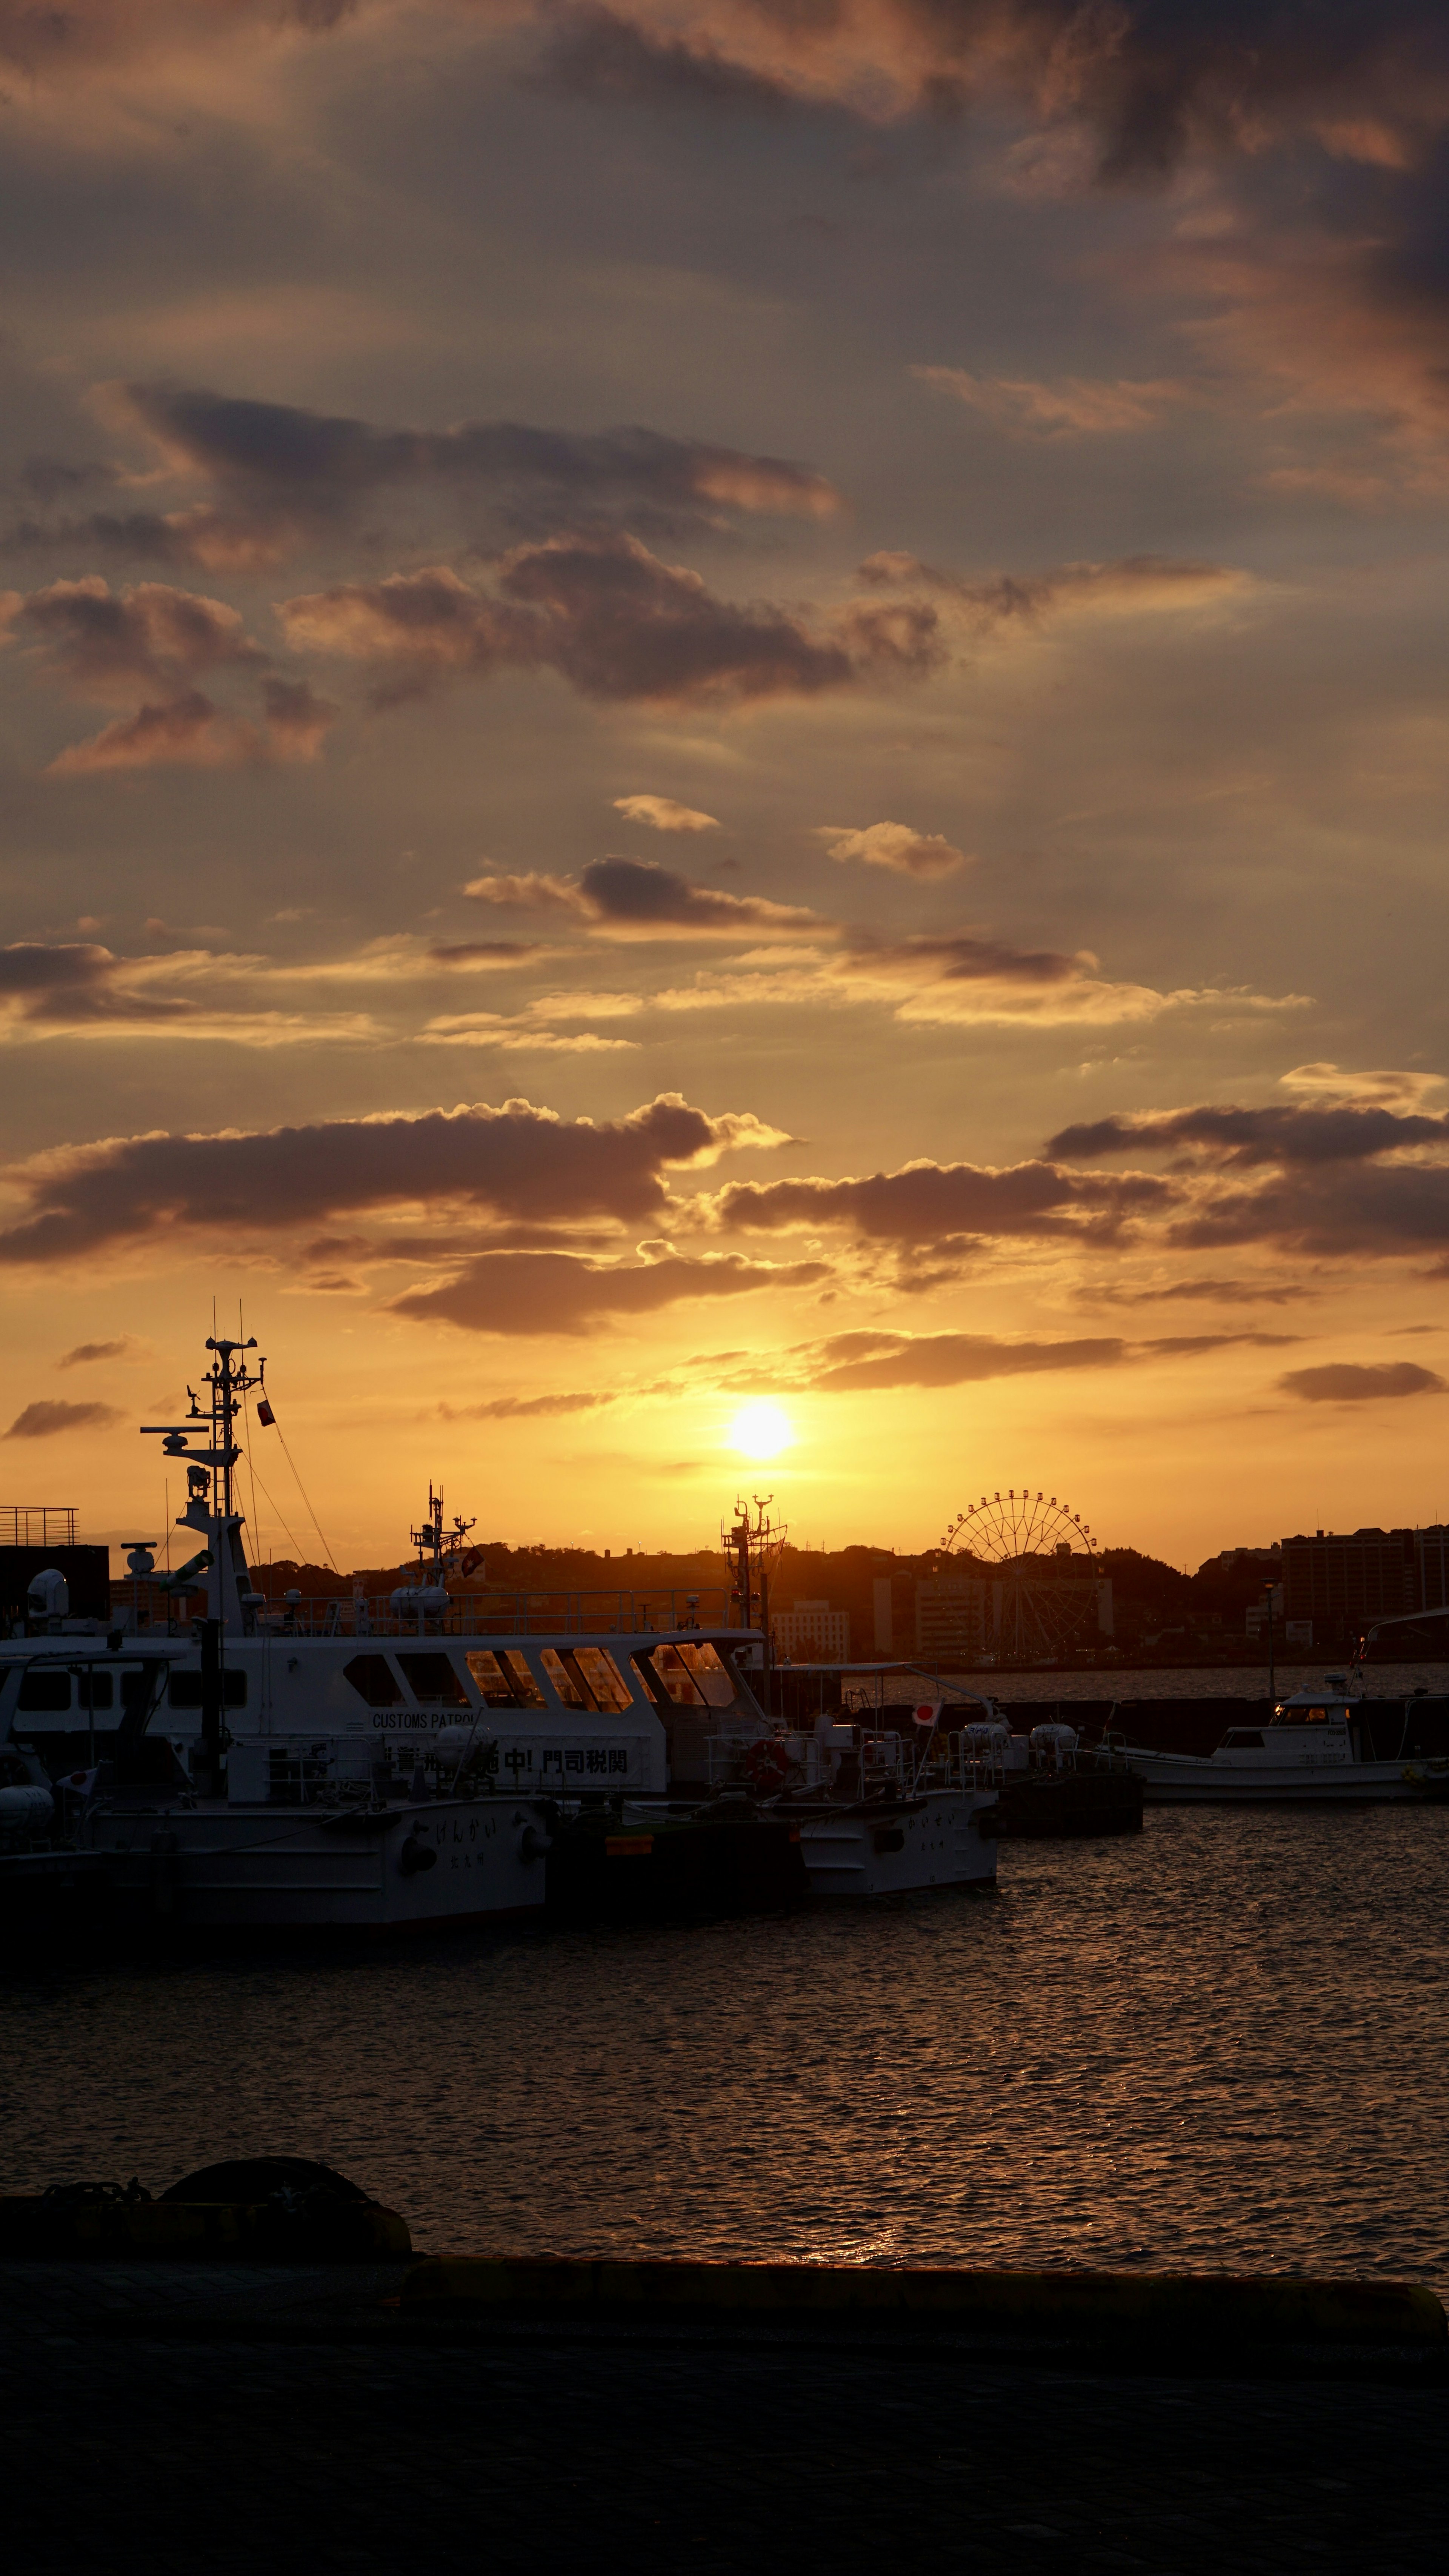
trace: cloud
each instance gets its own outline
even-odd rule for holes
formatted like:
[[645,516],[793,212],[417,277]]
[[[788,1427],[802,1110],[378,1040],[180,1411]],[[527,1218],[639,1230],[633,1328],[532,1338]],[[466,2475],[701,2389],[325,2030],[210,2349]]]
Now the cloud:
[[[847,1006],[890,1003],[897,1023],[963,1027],[1069,1028],[1150,1022],[1168,1013],[1204,1009],[1239,1014],[1287,1011],[1305,1006],[1302,996],[1271,997],[1216,988],[1158,989],[1104,980],[1091,953],[1025,949],[980,933],[915,934],[899,941],[806,915],[798,926],[817,941],[832,933],[840,943],[835,950],[803,945],[795,951],[763,949],[741,955],[723,971],[698,973],[692,985],[659,989],[650,997],[655,1008],[677,1013],[754,1007],[797,1008],[803,1004]],[[540,886],[540,902],[567,890],[550,880],[498,880]]]
[[1318,1098],[1405,1110],[1422,1108],[1434,1093],[1443,1089],[1445,1076],[1398,1069],[1382,1069],[1350,1072],[1328,1061],[1297,1066],[1279,1077],[1279,1086],[1305,1099]]
[[566,1253],[485,1253],[467,1264],[450,1282],[436,1288],[408,1292],[392,1301],[392,1311],[415,1321],[452,1323],[468,1330],[510,1335],[581,1334],[600,1321],[649,1314],[683,1301],[813,1285],[829,1275],[828,1264],[816,1261],[774,1266],[731,1255],[694,1258],[668,1254],[638,1266],[594,1263]]
[[502,1397],[475,1405],[455,1408],[443,1403],[439,1408],[441,1418],[450,1421],[536,1418],[577,1414],[610,1406],[618,1400],[614,1394],[606,1393],[572,1392],[538,1396],[532,1398]]
[[673,1094],[662,1094],[621,1121],[567,1121],[527,1101],[209,1135],[157,1134],[49,1150],[11,1167],[6,1177],[30,1210],[0,1236],[0,1264],[88,1258],[102,1247],[170,1238],[180,1229],[269,1237],[346,1213],[439,1204],[524,1221],[659,1221],[669,1204],[665,1173],[704,1167],[726,1150],[777,1145],[784,1137],[746,1111],[711,1117]]
[[291,686],[271,679],[265,686],[265,719],[260,725],[222,713],[205,694],[195,690],[166,703],[144,703],[133,715],[115,720],[95,736],[66,748],[48,765],[46,776],[67,778],[168,766],[234,768],[315,759],[341,710],[302,683]]
[[[140,697],[143,703],[92,738],[64,749],[49,765],[47,775],[62,778],[164,766],[227,767],[314,759],[340,710],[301,681],[289,682],[266,671],[266,657],[247,634],[240,614],[225,603],[159,583],[143,583],[114,594],[103,577],[58,582],[29,594],[7,593],[0,600],[0,626],[36,636],[42,677],[88,699],[124,703]],[[225,713],[194,683],[199,674],[238,668],[261,683],[261,721]],[[165,693],[154,699],[142,694],[153,687]]]
[[1276,1347],[1287,1337],[1233,1334],[1131,1343],[1116,1336],[1040,1341],[953,1332],[916,1336],[898,1332],[865,1330],[830,1337],[805,1357],[805,1383],[820,1392],[876,1391],[910,1386],[934,1388],[981,1383],[1009,1376],[1117,1368],[1158,1360],[1204,1356],[1221,1349],[1242,1344]]
[[85,514],[21,519],[8,534],[11,551],[64,543],[216,571],[257,571],[358,529],[390,498],[412,518],[430,500],[472,531],[544,534],[564,520],[574,529],[629,524],[660,535],[721,530],[735,514],[830,519],[843,503],[824,477],[797,462],[667,436],[636,424],[581,434],[508,421],[467,421],[442,430],[379,428],[361,419],[197,388],[120,381],[94,389],[92,407],[113,431],[143,442],[153,459],[150,474],[139,478],[112,464],[77,469],[33,459],[25,481],[40,500],[70,502],[85,484],[165,479],[202,486],[211,497],[168,509],[105,507]]
[[1157,426],[1168,409],[1188,398],[1188,388],[1173,379],[1103,382],[1069,377],[1053,385],[1030,379],[982,378],[952,367],[917,365],[909,370],[914,377],[979,412],[1007,434],[1049,439],[1092,434],[1133,432]]
[[1106,1184],[1041,1161],[1000,1168],[964,1163],[942,1164],[924,1159],[866,1177],[800,1177],[763,1184],[727,1184],[715,1197],[698,1202],[701,1214],[717,1229],[778,1232],[841,1226],[863,1241],[906,1247],[968,1249],[977,1240],[1012,1237],[1111,1239],[1140,1212],[1162,1209],[1175,1202],[1174,1185],[1146,1175],[1127,1175]]
[[383,702],[465,675],[487,677],[502,669],[553,670],[587,697],[668,705],[743,703],[854,686],[867,677],[922,678],[944,658],[934,609],[915,603],[880,611],[848,607],[818,631],[796,612],[768,603],[725,601],[685,566],[666,564],[634,536],[567,535],[515,548],[499,560],[489,592],[471,585],[445,564],[334,588],[281,603],[276,611],[292,649],[377,662],[385,667]]
[[850,934],[843,953],[832,959],[824,971],[858,998],[895,998],[906,988],[894,1014],[901,1022],[936,1025],[1094,1025],[1153,1020],[1170,1010],[1224,997],[1187,990],[1164,993],[1153,988],[1105,981],[1096,971],[1098,960],[1089,952],[1065,953],[1047,949],[1026,950],[988,936],[969,933],[918,934],[893,941],[859,929]]
[[498,941],[477,941],[433,945],[427,952],[429,963],[451,971],[487,971],[510,968],[529,958],[537,958],[549,953],[537,942],[502,940]]
[[930,565],[912,554],[882,550],[863,560],[856,576],[871,589],[919,588],[945,600],[970,629],[980,632],[1035,627],[1063,615],[1108,617],[1190,611],[1221,605],[1252,590],[1252,577],[1240,568],[1147,554],[1101,562],[1070,562],[1033,575],[1000,574],[975,579]]
[[717,818],[686,806],[670,798],[649,794],[640,794],[613,799],[614,807],[629,819],[660,831],[695,833],[720,827]]
[[56,582],[26,595],[5,594],[2,623],[21,626],[38,640],[46,675],[90,699],[127,701],[149,688],[165,689],[224,665],[258,666],[265,658],[246,633],[241,615],[224,602],[150,581],[113,593],[104,578],[92,575],[80,580]]
[[37,1400],[26,1406],[2,1436],[8,1439],[40,1439],[75,1430],[107,1428],[125,1418],[118,1409],[102,1402],[68,1402],[57,1400]]
[[143,1355],[147,1347],[131,1336],[127,1335],[113,1340],[80,1343],[64,1354],[56,1363],[57,1369],[66,1370],[79,1365]]
[[[287,1013],[265,1006],[268,985],[303,979],[306,970],[273,966],[265,958],[201,949],[174,949],[147,956],[121,956],[98,944],[22,942],[0,950],[0,1043],[13,1044],[59,1037],[184,1039],[194,1042],[226,1041],[265,1049],[300,1042],[356,1040],[378,1034],[371,1019],[357,1012]],[[321,966],[313,970],[322,979],[346,980],[348,971]],[[230,1009],[221,1000],[238,987],[247,988]],[[365,952],[357,971],[369,971]]]
[[1275,1277],[1260,1280],[1190,1277],[1138,1287],[1101,1281],[1081,1291],[1083,1303],[1133,1307],[1172,1302],[1199,1302],[1223,1306],[1259,1306],[1301,1302],[1320,1292],[1307,1285],[1283,1281]]
[[604,1037],[589,1031],[566,1036],[520,1019],[485,1013],[436,1015],[418,1033],[416,1043],[435,1046],[480,1047],[509,1052],[588,1054],[637,1050],[637,1040]]
[[765,74],[727,61],[706,33],[687,41],[669,32],[656,33],[602,6],[564,9],[552,20],[541,54],[526,77],[528,85],[557,95],[610,104],[778,118],[792,113],[798,103],[787,86]]
[[464,889],[470,897],[489,904],[566,915],[616,939],[641,940],[682,936],[742,938],[763,932],[773,936],[822,930],[821,917],[806,909],[700,887],[657,862],[612,858],[588,863],[577,880],[561,879],[545,873],[492,874],[470,881]]
[[1284,1163],[1311,1165],[1364,1161],[1406,1147],[1449,1144],[1449,1113],[1403,1113],[1389,1108],[1345,1103],[1327,1107],[1267,1105],[1261,1108],[1197,1106],[1174,1111],[1131,1113],[1068,1126],[1048,1141],[1047,1152],[1072,1160],[1093,1160],[1125,1151],[1194,1151],[1232,1168]]
[[966,863],[966,855],[938,834],[920,834],[909,826],[893,822],[882,822],[862,828],[837,825],[816,827],[814,835],[826,844],[828,856],[842,864],[857,859],[865,864],[923,880],[937,879],[952,873]]
[[1434,1372],[1411,1362],[1370,1364],[1330,1363],[1285,1373],[1277,1382],[1281,1390],[1309,1402],[1354,1403],[1382,1399],[1449,1392],[1449,1382]]
[[1047,1153],[1074,1162],[1090,1162],[1125,1152],[1172,1153],[1182,1174],[1182,1200],[1167,1231],[1171,1244],[1204,1252],[1269,1243],[1311,1258],[1402,1257],[1429,1250],[1438,1257],[1433,1277],[1449,1273],[1449,1112],[1404,1111],[1347,1101],[1324,1105],[1196,1106],[1175,1111],[1118,1115],[1067,1127],[1049,1141]]

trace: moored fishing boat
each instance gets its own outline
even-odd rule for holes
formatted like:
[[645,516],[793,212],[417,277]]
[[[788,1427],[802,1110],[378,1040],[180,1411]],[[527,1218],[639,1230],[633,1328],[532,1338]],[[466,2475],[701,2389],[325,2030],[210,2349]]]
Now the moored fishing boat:
[[1358,1805],[1449,1794],[1449,1765],[1409,1758],[1413,1702],[1368,1700],[1351,1675],[1333,1674],[1316,1687],[1306,1685],[1273,1704],[1261,1725],[1232,1725],[1211,1755],[1189,1755],[1127,1745],[1125,1758],[1142,1779],[1147,1803],[1300,1803]]

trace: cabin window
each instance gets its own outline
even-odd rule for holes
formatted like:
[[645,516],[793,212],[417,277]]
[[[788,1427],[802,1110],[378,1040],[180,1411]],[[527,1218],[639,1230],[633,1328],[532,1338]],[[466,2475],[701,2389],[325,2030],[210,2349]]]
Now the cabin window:
[[363,1700],[374,1706],[396,1706],[403,1700],[402,1688],[386,1657],[380,1654],[364,1654],[353,1657],[344,1668],[344,1676]]
[[476,1650],[466,1653],[467,1667],[486,1705],[493,1707],[545,1706],[544,1695],[521,1653],[504,1651],[501,1657],[490,1650]]
[[1305,1713],[1305,1722],[1309,1724],[1322,1724],[1327,1722],[1328,1712],[1322,1707],[1310,1707]]
[[[202,1676],[199,1670],[173,1669],[170,1674],[169,1702],[171,1709],[198,1710],[203,1706]],[[221,1672],[223,1706],[231,1707],[242,1706],[246,1704],[246,1674],[229,1666]],[[138,1705],[139,1691],[134,1696],[126,1686],[133,1681],[144,1687],[144,1675],[128,1676],[123,1677],[123,1702],[128,1706]]]
[[71,1705],[71,1678],[68,1671],[48,1671],[31,1668],[22,1680],[17,1707],[23,1711],[54,1713],[68,1712]]
[[596,1706],[602,1710],[618,1711],[628,1708],[633,1701],[630,1689],[612,1656],[600,1647],[581,1646],[574,1651],[573,1661],[591,1692]]
[[501,1659],[513,1681],[518,1703],[525,1706],[546,1707],[545,1696],[525,1656],[516,1650],[504,1650]]
[[696,1707],[705,1704],[703,1690],[699,1687],[678,1649],[671,1645],[664,1645],[640,1655],[637,1659],[640,1663],[649,1665],[670,1699],[677,1707]]
[[467,1706],[467,1694],[450,1657],[442,1652],[398,1652],[397,1661],[418,1702]]
[[675,1649],[700,1690],[707,1704],[715,1708],[729,1707],[737,1696],[734,1679],[714,1646],[704,1641],[697,1645],[684,1643]]
[[555,1692],[564,1705],[574,1708],[592,1708],[595,1703],[572,1654],[546,1647],[540,1650],[544,1669]]
[[77,1675],[79,1706],[96,1711],[109,1711],[113,1707],[114,1683],[111,1671],[84,1671]]

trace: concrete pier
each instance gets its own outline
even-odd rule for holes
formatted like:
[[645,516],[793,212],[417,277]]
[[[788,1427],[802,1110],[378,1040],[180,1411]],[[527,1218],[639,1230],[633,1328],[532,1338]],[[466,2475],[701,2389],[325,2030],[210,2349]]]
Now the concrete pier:
[[178,2576],[255,2576],[259,2567],[396,2573],[407,2568],[666,2572],[845,2571],[1144,2571],[1144,2576],[1277,2576],[1296,2568],[1423,2576],[1441,2566],[1449,2388],[1439,2356],[1341,2351],[1322,2368],[1288,2352],[1209,2377],[1134,2367],[1129,2352],[1096,2359],[1001,2352],[982,2340],[785,2331],[756,2320],[726,2334],[684,2318],[657,2328],[494,2316],[399,2298],[407,2270],[396,2263],[359,2266],[0,2262],[0,2412],[7,2448],[6,2561],[16,2576],[48,2576],[89,2564]]

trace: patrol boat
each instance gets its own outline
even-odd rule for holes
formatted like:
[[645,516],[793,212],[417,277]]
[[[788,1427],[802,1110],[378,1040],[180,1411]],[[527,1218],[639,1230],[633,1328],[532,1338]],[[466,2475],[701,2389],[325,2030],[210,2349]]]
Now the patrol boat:
[[1407,1758],[1415,1703],[1366,1699],[1351,1676],[1333,1673],[1317,1687],[1305,1686],[1274,1704],[1264,1724],[1231,1726],[1211,1756],[1189,1756],[1127,1745],[1124,1758],[1142,1780],[1147,1803],[1314,1803],[1344,1805],[1422,1798],[1449,1792],[1449,1764]]
[[[256,1342],[211,1338],[203,1387],[184,1422],[144,1427],[185,1470],[189,1500],[177,1524],[203,1543],[168,1584],[172,1597],[205,1588],[206,1615],[187,1630],[70,1620],[64,1577],[49,1571],[31,1585],[29,1635],[0,1640],[0,1743],[42,1765],[65,1807],[60,1829],[77,1850],[103,1856],[113,1892],[132,1909],[198,1926],[262,1928],[428,1926],[539,1912],[545,1903],[546,1861],[563,1799],[661,1799],[669,1788],[671,1746],[703,1728],[748,1744],[764,1722],[732,1653],[746,1638],[689,1625],[660,1632],[622,1610],[614,1626],[589,1635],[575,1616],[500,1632],[454,1607],[448,1588],[451,1550],[438,1495],[420,1532],[418,1576],[378,1601],[269,1602],[251,1580],[235,1498],[238,1416],[253,1393],[266,1423],[265,1363],[248,1364]],[[156,1570],[147,1550],[131,1557],[137,1598]]]

